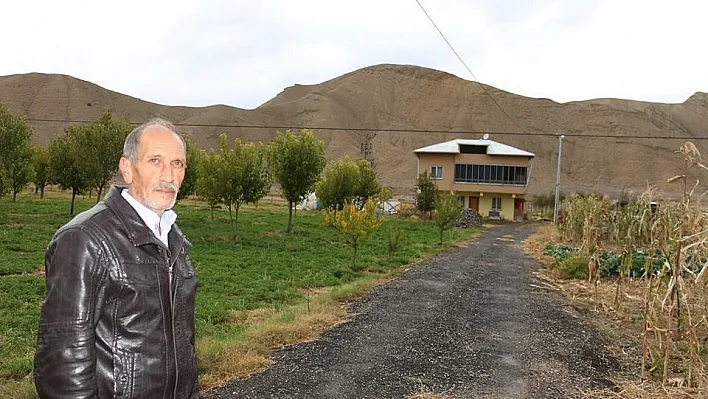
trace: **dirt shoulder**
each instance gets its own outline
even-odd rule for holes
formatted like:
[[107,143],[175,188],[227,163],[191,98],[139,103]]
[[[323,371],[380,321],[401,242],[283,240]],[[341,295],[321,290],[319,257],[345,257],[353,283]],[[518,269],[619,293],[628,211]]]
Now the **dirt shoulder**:
[[325,332],[317,341],[293,346],[273,354],[274,365],[264,372],[206,393],[206,399],[235,398],[405,398],[421,393],[432,393],[451,398],[567,398],[582,390],[610,385],[606,378],[619,369],[618,362],[606,352],[601,334],[586,322],[555,293],[540,288],[532,273],[540,266],[521,251],[520,244],[532,231],[532,225],[506,225],[490,229],[467,247],[441,254],[417,265],[389,284],[377,288],[352,305],[353,320]]

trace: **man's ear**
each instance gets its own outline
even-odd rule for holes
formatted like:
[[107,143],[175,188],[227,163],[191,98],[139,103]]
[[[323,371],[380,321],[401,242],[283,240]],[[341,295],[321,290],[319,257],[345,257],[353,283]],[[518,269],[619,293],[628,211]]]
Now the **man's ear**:
[[131,184],[133,179],[132,167],[132,163],[126,157],[121,157],[119,163],[119,167],[122,177],[126,184]]

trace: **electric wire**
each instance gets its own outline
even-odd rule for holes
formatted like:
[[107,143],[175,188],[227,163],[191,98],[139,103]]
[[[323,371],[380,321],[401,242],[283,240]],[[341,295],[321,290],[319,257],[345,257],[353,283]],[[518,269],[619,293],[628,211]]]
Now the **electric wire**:
[[470,74],[474,79],[475,81],[482,89],[492,101],[510,121],[514,123],[520,130],[524,131],[525,129],[521,127],[519,123],[507,113],[504,109],[494,98],[489,92],[484,85],[477,78],[468,66],[443,33],[423,6],[419,0],[415,0],[418,5],[431,23],[435,28],[447,45]]
[[[512,136],[545,137],[559,137],[556,133],[535,132],[537,133],[505,131],[465,130],[419,129],[387,128],[376,128],[370,127],[360,128],[352,127],[318,126],[274,125],[242,124],[221,124],[199,123],[173,123],[173,125],[181,127],[212,128],[231,129],[235,128],[246,129],[287,130],[302,130],[339,132],[365,132],[400,133],[435,134],[453,134],[476,135],[482,134]],[[582,134],[564,133],[565,140],[574,138],[617,139],[693,140],[707,140],[708,137],[698,137],[686,135],[679,136],[673,135],[617,135],[597,133],[586,133]],[[36,118],[26,118],[30,122],[74,124],[81,124],[95,122],[91,120],[79,120]],[[127,122],[133,125],[138,125],[144,122]]]

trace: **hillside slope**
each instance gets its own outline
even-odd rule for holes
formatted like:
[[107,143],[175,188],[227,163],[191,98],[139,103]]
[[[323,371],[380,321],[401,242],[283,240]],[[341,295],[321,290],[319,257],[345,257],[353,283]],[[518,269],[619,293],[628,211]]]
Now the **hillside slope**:
[[[614,99],[599,99],[561,104],[547,99],[529,98],[478,84],[444,72],[409,65],[376,65],[351,72],[316,85],[293,85],[254,110],[247,110],[221,105],[206,107],[174,107],[155,104],[108,90],[88,82],[64,75],[29,74],[0,77],[0,101],[32,119],[91,120],[107,109],[132,121],[142,121],[154,115],[162,116],[180,124],[258,126],[303,126],[329,128],[366,129],[361,131],[316,130],[316,136],[326,142],[327,157],[357,156],[366,132],[380,129],[491,132],[491,138],[536,153],[529,190],[533,193],[548,192],[554,188],[558,139],[552,136],[538,136],[500,133],[565,134],[562,167],[563,191],[599,191],[615,195],[628,190],[640,192],[649,184],[659,183],[664,192],[676,191],[664,183],[666,179],[682,171],[683,161],[675,151],[684,142],[670,137],[694,137],[700,151],[708,157],[708,148],[703,140],[708,124],[708,94],[698,92],[681,104],[666,104]],[[400,195],[411,194],[415,179],[416,161],[413,149],[455,138],[479,138],[482,133],[443,133],[379,131],[373,140],[373,152],[381,180]],[[227,127],[203,127],[185,126],[181,129],[192,136],[204,148],[217,147],[220,132],[249,141],[270,141],[275,129]],[[33,121],[35,142],[45,144],[64,127],[63,123]],[[516,126],[495,104],[490,95],[521,127]],[[648,136],[648,139],[624,138],[620,136]],[[613,136],[590,138],[581,135]]]

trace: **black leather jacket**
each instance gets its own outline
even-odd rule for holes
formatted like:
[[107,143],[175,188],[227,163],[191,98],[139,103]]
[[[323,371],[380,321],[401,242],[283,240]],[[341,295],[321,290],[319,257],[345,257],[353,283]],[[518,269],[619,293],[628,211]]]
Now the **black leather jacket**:
[[[111,187],[104,202],[79,215],[57,231],[46,252],[46,298],[41,313],[34,367],[35,384],[40,398],[198,398],[197,380],[198,370],[195,354],[194,321],[195,296],[197,284],[193,267],[187,254],[191,246],[175,224],[169,232],[169,249],[151,232],[134,209],[121,196],[119,187]],[[168,277],[170,266],[173,271],[171,285]]]

